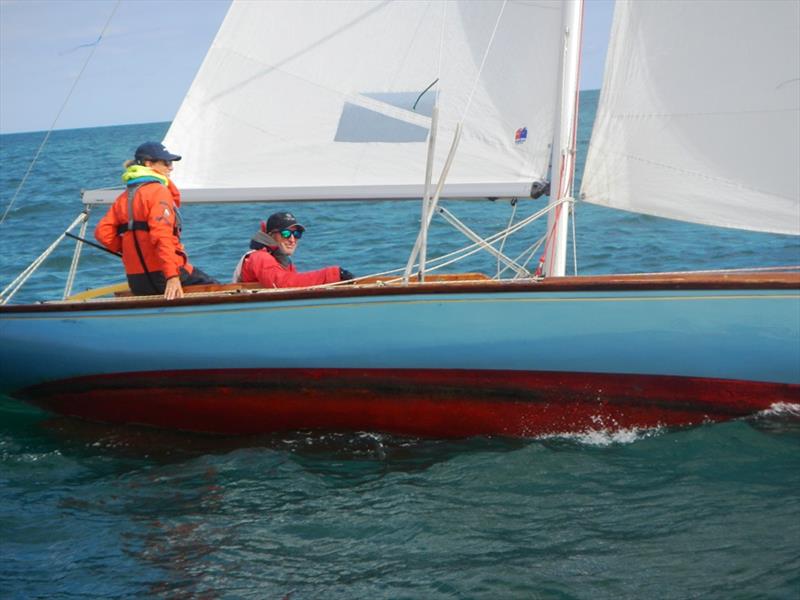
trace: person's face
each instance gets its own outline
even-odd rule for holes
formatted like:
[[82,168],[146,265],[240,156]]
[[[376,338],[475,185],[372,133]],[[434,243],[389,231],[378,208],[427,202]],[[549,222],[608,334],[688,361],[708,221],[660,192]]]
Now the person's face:
[[157,160],[159,161],[145,161],[145,165],[153,169],[153,170],[166,177],[169,177],[173,169],[172,161]]
[[[295,227],[291,227],[281,231],[272,232],[270,235],[275,241],[282,252],[287,255],[292,255],[296,249],[298,241],[297,235],[302,233]],[[288,232],[288,237],[285,237],[286,232]]]

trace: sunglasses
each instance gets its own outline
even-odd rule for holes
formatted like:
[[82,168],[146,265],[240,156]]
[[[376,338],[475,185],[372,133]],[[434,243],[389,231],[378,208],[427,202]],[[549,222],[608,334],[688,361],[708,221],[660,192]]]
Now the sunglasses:
[[303,232],[300,230],[290,230],[286,229],[279,232],[284,239],[289,239],[292,235],[296,239],[301,239]]
[[171,160],[160,160],[158,162],[164,163],[163,164],[167,167],[171,167],[173,161]]

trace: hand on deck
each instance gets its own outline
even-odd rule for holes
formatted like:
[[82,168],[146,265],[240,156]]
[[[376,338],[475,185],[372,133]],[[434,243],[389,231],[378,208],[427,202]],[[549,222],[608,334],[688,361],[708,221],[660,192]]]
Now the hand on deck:
[[165,299],[169,300],[178,298],[182,298],[184,294],[180,281],[180,277],[174,276],[176,277],[169,278],[166,282],[166,286],[164,294]]

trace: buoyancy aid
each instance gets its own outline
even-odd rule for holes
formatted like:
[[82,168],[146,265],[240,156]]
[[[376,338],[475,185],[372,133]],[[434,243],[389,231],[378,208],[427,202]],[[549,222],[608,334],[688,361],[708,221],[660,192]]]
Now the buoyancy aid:
[[134,164],[122,176],[129,188],[119,195],[95,229],[95,238],[112,251],[122,251],[125,270],[129,277],[149,273],[157,273],[165,279],[180,275],[181,268],[191,274],[192,269],[180,239],[181,222],[179,213],[180,193],[174,183],[151,169]]

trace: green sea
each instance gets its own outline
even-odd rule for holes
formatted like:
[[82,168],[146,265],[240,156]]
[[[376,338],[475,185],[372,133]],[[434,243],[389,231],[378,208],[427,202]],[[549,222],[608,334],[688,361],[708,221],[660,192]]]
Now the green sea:
[[[0,396],[0,598],[252,598],[256,599],[613,598],[800,598],[800,416],[783,407],[747,419],[676,430],[607,431],[522,440],[495,438],[440,440],[394,437],[375,432],[293,432],[270,436],[223,438],[88,423],[50,415]],[[4,287],[80,214],[80,189],[117,185],[122,163],[142,141],[163,138],[168,123],[54,131],[0,229],[0,287]],[[582,274],[800,264],[800,243],[796,238],[707,228],[578,204],[574,260]],[[416,203],[361,203],[292,204],[308,231],[296,259],[301,270],[337,263],[361,276],[406,263],[419,213]],[[183,210],[185,241],[194,265],[226,281],[260,221],[278,207],[257,205],[215,206],[188,205]],[[0,135],[0,213],[6,210],[45,133]],[[541,207],[541,202],[476,202],[448,207],[482,234]],[[60,297],[74,245],[64,242],[14,299],[16,303]],[[85,247],[75,291],[124,279],[116,258]],[[465,244],[455,231],[435,221],[429,255],[442,254]],[[597,100],[596,91],[583,96],[578,151],[584,156]],[[464,268],[494,274],[495,259],[477,254]],[[109,351],[126,342],[110,335]],[[88,237],[102,211],[93,212]]]

